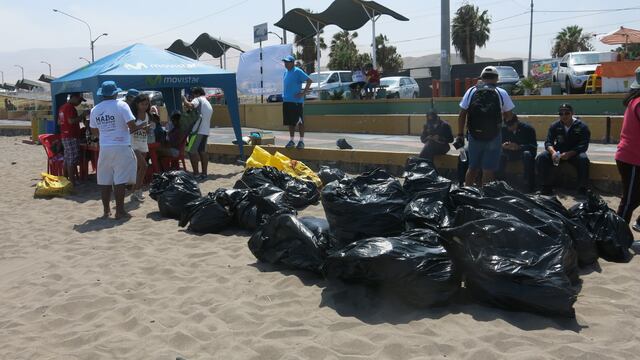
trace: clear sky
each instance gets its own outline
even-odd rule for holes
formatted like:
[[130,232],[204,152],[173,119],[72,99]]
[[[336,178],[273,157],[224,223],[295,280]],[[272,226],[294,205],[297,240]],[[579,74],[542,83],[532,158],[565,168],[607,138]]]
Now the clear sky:
[[[189,42],[202,32],[234,42],[245,48],[253,48],[252,26],[267,21],[270,30],[281,34],[282,30],[272,25],[282,17],[282,1],[278,0],[172,1],[164,0],[142,1],[118,1],[25,0],[21,1],[0,0],[0,16],[3,36],[0,56],[31,49],[85,48],[88,59],[88,30],[84,24],[54,12],[53,7],[87,21],[91,25],[94,36],[105,32],[110,34],[96,42],[96,58],[136,42],[165,47],[178,38]],[[590,0],[570,1],[534,0],[534,11],[570,11],[566,12],[534,12],[533,58],[548,58],[554,35],[563,27],[576,24],[583,27],[585,31],[600,34],[614,30],[621,25],[640,29],[640,9],[621,11],[610,11],[619,8],[640,7],[638,0]],[[440,37],[440,0],[377,0],[382,4],[408,17],[410,21],[402,23],[384,15],[377,23],[375,32],[386,34],[402,56],[420,56],[439,52]],[[528,57],[529,0],[479,0],[470,2],[488,11],[494,22],[491,26],[491,37],[486,47],[479,50],[477,55],[500,58],[509,57]],[[320,11],[325,10],[332,0],[285,0],[287,10],[297,7]],[[54,77],[81,65],[74,51],[67,61],[55,56]],[[357,44],[362,51],[368,50],[371,39],[371,26],[368,22],[359,32]],[[5,72],[5,81],[12,82],[20,78],[19,70],[0,61],[0,70]],[[42,59],[20,59],[31,66],[25,69],[26,75],[46,72],[45,65],[34,66]],[[338,29],[330,25],[325,31],[326,43]],[[595,38],[593,42],[598,50],[609,50],[613,47],[603,45]],[[463,1],[451,0],[451,16]],[[268,44],[278,43],[279,39],[271,34]],[[229,54],[229,64],[239,54]],[[24,52],[25,56],[34,57],[33,52]],[[587,10],[604,10],[597,12],[587,12]],[[292,41],[293,35],[289,34],[288,41]]]

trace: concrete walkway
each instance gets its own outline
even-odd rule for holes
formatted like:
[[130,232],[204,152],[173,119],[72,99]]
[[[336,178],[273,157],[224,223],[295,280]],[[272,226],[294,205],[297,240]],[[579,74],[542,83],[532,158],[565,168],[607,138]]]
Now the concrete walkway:
[[[314,133],[305,133],[305,145],[309,148],[325,148],[336,149],[336,140],[340,138],[345,138],[350,145],[355,149],[411,152],[420,153],[422,145],[418,136],[371,135],[361,134]],[[605,145],[592,143],[589,147],[588,154],[589,158],[594,161],[599,161],[614,162],[614,156],[616,149],[616,144]],[[208,143],[215,143],[230,144],[235,138],[232,128],[212,128],[209,135]],[[276,145],[283,146],[289,141],[289,136],[288,132],[280,131],[265,131],[274,135],[276,139]],[[250,132],[260,130],[251,128],[242,128],[243,136],[248,136]],[[538,151],[541,151],[543,147],[543,142],[538,142]],[[448,154],[458,153],[452,146]],[[299,136],[296,132],[296,142]]]

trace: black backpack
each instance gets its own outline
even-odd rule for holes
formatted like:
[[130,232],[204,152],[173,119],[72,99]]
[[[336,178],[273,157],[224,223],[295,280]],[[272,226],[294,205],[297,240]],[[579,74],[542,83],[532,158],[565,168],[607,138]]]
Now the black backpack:
[[474,87],[476,90],[471,97],[470,104],[467,110],[468,114],[468,124],[469,132],[476,140],[490,140],[495,138],[500,130],[502,119],[502,96],[494,85],[486,84]]

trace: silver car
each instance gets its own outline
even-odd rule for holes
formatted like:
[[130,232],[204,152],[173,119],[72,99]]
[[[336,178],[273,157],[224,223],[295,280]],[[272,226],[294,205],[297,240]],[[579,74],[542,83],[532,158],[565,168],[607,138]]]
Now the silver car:
[[555,75],[552,81],[560,83],[560,87],[568,94],[580,92],[584,91],[586,82],[590,75],[594,73],[598,65],[604,62],[615,61],[616,57],[616,52],[594,52],[572,52],[567,54],[561,59]]
[[418,83],[413,78],[409,77],[402,77],[398,76],[396,77],[384,77],[380,79],[380,86],[386,89],[386,93],[388,98],[417,98],[420,92]]

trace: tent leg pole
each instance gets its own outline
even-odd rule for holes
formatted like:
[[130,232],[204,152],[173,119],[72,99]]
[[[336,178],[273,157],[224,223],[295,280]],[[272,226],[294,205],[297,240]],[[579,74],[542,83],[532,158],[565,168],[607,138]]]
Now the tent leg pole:
[[376,42],[375,24],[376,22],[375,15],[375,13],[374,16],[370,18],[372,22],[372,61],[373,69],[377,69],[377,58],[376,49],[377,51]]
[[320,63],[321,58],[320,43],[320,26],[318,22],[316,30],[316,40],[317,60],[317,66],[316,71],[318,74],[318,78],[317,76],[318,82],[317,88],[319,91],[320,87],[320,84],[319,79],[320,81],[320,76],[319,76],[321,68]]

